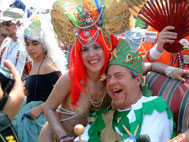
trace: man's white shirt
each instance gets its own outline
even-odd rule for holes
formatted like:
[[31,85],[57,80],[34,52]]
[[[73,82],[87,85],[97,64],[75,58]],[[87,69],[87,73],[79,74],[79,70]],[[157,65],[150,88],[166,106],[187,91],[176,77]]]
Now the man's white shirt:
[[[151,141],[152,142],[166,142],[171,138],[173,131],[173,118],[169,119],[166,111],[161,112],[159,113],[155,109],[151,115],[143,115],[143,122],[142,122],[140,135],[146,134],[150,137]],[[158,97],[154,96],[150,97],[144,97],[143,95],[139,101],[135,104],[134,103],[131,107],[131,110],[128,115],[129,121],[130,123],[136,120],[134,112],[134,110],[140,109],[142,107],[142,103],[150,101]],[[89,138],[88,131],[90,127],[90,124],[88,124],[85,128],[85,130],[81,137],[82,140],[88,141]],[[116,131],[120,136],[123,135],[119,132],[121,131]],[[74,140],[78,140],[78,136],[77,138]]]
[[[26,52],[24,47],[19,45],[21,44],[17,42],[15,42],[11,39],[10,38],[6,38],[1,45],[0,52],[1,54],[1,51],[5,48],[6,48],[2,55],[1,64],[0,62],[1,67],[4,67],[4,63],[3,65],[4,60],[6,60],[6,59],[10,61],[13,65],[15,65],[17,66],[15,66],[18,71],[20,75],[21,76],[22,76],[25,64],[26,58]],[[19,49],[19,53],[20,52],[17,60],[17,64],[16,63],[16,58],[18,51]]]

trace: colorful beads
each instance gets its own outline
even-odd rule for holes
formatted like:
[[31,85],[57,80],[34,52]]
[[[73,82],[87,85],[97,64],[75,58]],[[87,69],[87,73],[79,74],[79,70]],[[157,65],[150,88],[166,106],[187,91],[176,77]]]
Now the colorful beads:
[[183,60],[181,56],[181,51],[179,51],[178,54],[179,62],[180,68],[184,69],[183,68]]
[[176,137],[168,141],[169,142],[186,142],[186,139],[184,134],[181,134]]

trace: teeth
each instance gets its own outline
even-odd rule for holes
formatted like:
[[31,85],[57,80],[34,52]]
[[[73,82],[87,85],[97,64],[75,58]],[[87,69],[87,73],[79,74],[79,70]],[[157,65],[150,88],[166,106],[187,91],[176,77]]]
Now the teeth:
[[123,90],[117,89],[113,89],[112,92],[115,93],[119,93]]
[[95,64],[99,62],[99,60],[92,60],[94,61],[89,61],[90,64]]
[[117,91],[121,89],[116,88],[114,89],[111,90],[113,91]]
[[112,90],[113,93],[115,93],[119,90]]

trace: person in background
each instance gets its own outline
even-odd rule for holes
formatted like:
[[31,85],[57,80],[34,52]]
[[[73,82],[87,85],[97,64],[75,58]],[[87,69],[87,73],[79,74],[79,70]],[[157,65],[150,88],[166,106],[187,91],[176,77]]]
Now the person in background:
[[137,17],[134,17],[135,27],[141,28],[142,29],[146,29],[147,28],[147,24],[143,21]]
[[26,8],[26,5],[24,4],[25,3],[20,0],[15,0],[12,4],[11,3],[9,7],[12,7],[13,9],[13,7],[21,9],[25,12]]
[[[171,26],[165,26],[161,32],[158,32],[153,28],[149,26],[147,29],[146,35],[143,38],[138,49],[137,49],[143,57],[145,62],[160,62],[168,65],[171,66],[168,70],[172,70],[176,67],[184,69],[189,70],[189,35],[187,35],[178,42],[183,46],[182,50],[181,50],[176,53],[171,53],[165,50],[163,47],[166,43],[170,43],[168,44],[174,43],[177,38],[178,35],[175,31],[174,33],[175,27]],[[170,141],[170,142],[174,141],[174,140],[179,142],[183,140],[184,141],[189,141],[189,127],[188,123],[187,119],[184,124],[183,122],[184,118],[183,118],[185,113],[185,117],[189,117],[187,115],[188,110],[182,107],[180,107],[180,112],[176,113],[178,114],[183,110],[185,110],[185,112],[182,112],[183,116],[181,116],[183,119],[178,122],[181,125],[181,124],[187,127],[182,126],[177,132],[179,135],[171,140]],[[185,92],[186,96],[182,94],[183,98],[184,98],[188,99],[187,94]],[[176,104],[173,100],[172,104]],[[175,105],[179,107],[180,104]],[[189,1],[187,1],[187,4],[189,4]],[[172,96],[169,97],[173,97],[173,94]]]
[[0,22],[0,48],[1,46],[1,45],[4,40],[7,36],[7,35],[4,29],[1,21]]
[[[166,43],[173,44],[177,38],[178,34],[179,33],[174,32],[175,28],[174,26],[169,25],[165,27],[164,27],[161,32],[159,32],[150,26],[148,27],[145,35],[144,36],[138,49],[137,49],[140,53],[140,55],[143,55],[144,59],[144,61],[151,62],[160,62],[166,64],[170,66],[176,67],[184,69],[189,69],[189,55],[188,57],[189,51],[189,36],[188,34],[179,41],[182,47],[183,46],[182,50],[179,51],[175,53],[171,53],[167,51],[163,48]],[[189,6],[189,2],[188,0],[186,1],[187,7]],[[179,3],[180,1],[175,0],[176,4],[177,2]]]
[[140,55],[143,55],[144,59],[144,61],[149,62],[160,62],[166,64],[170,66],[177,67],[185,69],[189,69],[188,61],[189,45],[189,35],[185,37],[179,41],[183,46],[183,50],[178,52],[179,53],[171,53],[165,50],[163,47],[166,43],[174,43],[177,37],[177,33],[172,31],[176,28],[172,26],[167,26],[159,33],[154,29],[151,27],[150,26],[147,30],[147,32],[151,34],[151,40],[145,40],[150,38],[146,36],[144,36],[142,41],[138,49],[137,49],[140,53]]
[[18,118],[14,121],[14,125],[19,137],[23,142],[27,141],[28,142],[34,142],[38,140],[38,136],[43,126],[46,121],[43,111],[44,103],[47,99],[56,82],[61,75],[65,70],[66,59],[64,54],[59,47],[52,28],[50,21],[51,21],[50,17],[47,13],[46,15],[34,15],[27,20],[18,32],[18,36],[21,43],[23,43],[25,47],[28,54],[32,61],[32,67],[27,80],[26,79],[25,87],[27,90],[27,94],[26,105],[19,111]]
[[22,9],[25,13],[26,17],[28,18],[37,10],[35,8],[27,6],[29,7],[26,7],[25,3],[23,1],[19,0],[15,0],[11,5],[10,3],[10,7],[14,7]]
[[20,9],[16,8],[9,8],[2,12],[2,17],[1,17],[3,22],[2,23],[3,28],[9,38],[5,39],[1,45],[0,52],[0,65],[1,67],[5,66],[3,64],[4,60],[8,60],[16,67],[21,77],[23,74],[24,67],[25,65],[26,57],[26,53],[24,47],[20,45],[20,44],[17,39],[16,32],[17,28],[20,26],[23,21],[24,16],[24,12]]

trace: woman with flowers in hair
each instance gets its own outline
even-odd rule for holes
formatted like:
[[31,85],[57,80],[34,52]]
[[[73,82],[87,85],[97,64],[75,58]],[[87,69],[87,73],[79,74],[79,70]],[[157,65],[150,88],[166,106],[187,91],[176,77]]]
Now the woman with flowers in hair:
[[[128,29],[130,24],[129,20],[131,16],[127,6],[123,0],[118,1],[116,0],[105,0],[100,3],[98,0],[92,1],[84,0],[84,2],[71,0],[67,1],[59,0],[54,3],[53,8],[51,13],[54,29],[61,41],[66,45],[73,45],[70,55],[69,71],[62,75],[56,84],[45,104],[44,110],[48,123],[44,126],[39,138],[39,142],[53,142],[54,133],[60,142],[67,141],[72,141],[76,135],[74,133],[73,129],[76,124],[81,124],[86,125],[87,121],[86,117],[89,112],[89,110],[94,109],[96,110],[108,105],[111,101],[107,94],[105,87],[105,77],[104,73],[110,58],[117,55],[117,53],[111,51],[116,47],[118,40],[113,34],[121,33]],[[161,66],[158,70],[154,65],[153,68],[163,73],[165,66]]]
[[[27,91],[26,96],[27,94],[26,104],[20,111],[17,118],[14,122],[16,130],[21,141],[26,142],[32,142],[37,141],[41,130],[46,121],[43,111],[44,103],[47,99],[54,85],[58,79],[65,70],[66,59],[64,54],[59,47],[58,43],[53,30],[50,24],[50,15],[35,15],[30,18],[20,29],[18,33],[19,38],[24,45],[27,52],[32,61],[32,65],[31,70],[25,84],[25,87]],[[31,132],[32,129],[32,134]]]

